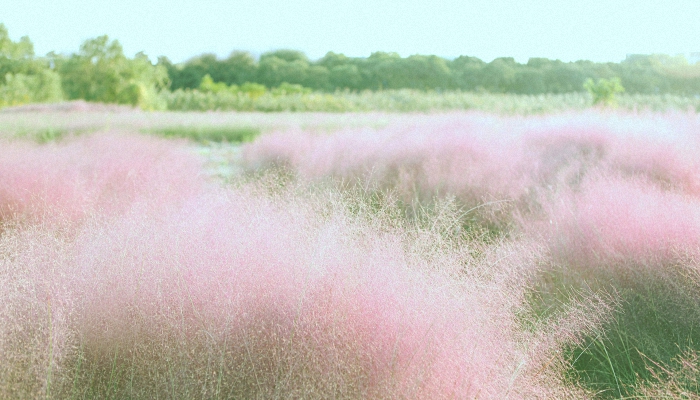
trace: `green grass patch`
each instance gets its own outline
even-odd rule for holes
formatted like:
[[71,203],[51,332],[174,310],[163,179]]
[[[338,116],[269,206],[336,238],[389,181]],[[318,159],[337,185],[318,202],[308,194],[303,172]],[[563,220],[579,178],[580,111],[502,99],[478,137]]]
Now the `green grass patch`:
[[19,139],[26,139],[42,144],[59,141],[68,136],[76,136],[86,132],[77,130],[79,131],[64,128],[48,127],[49,128],[29,129],[18,130],[15,134],[10,136]]
[[185,138],[199,142],[219,142],[238,143],[249,142],[255,139],[261,133],[260,129],[251,127],[238,127],[224,126],[220,127],[206,126],[180,126],[176,127],[159,128],[146,131],[148,132],[168,138]]
[[[543,271],[543,274],[528,294],[529,313],[523,316],[524,327],[535,321],[544,321],[555,318],[561,312],[593,293],[615,296],[617,304],[608,319],[598,328],[583,335],[580,341],[563,349],[564,358],[571,363],[566,375],[572,381],[597,394],[596,398],[605,399],[634,398],[644,397],[642,391],[660,381],[656,377],[671,369],[679,358],[686,354],[696,354],[700,349],[700,331],[697,327],[700,320],[700,306],[696,301],[698,288],[691,282],[685,282],[681,273],[677,271],[665,275],[629,270],[625,274],[596,269],[596,276],[585,278],[572,271],[564,269]],[[687,368],[676,375],[689,372]],[[683,381],[684,386],[693,386]]]

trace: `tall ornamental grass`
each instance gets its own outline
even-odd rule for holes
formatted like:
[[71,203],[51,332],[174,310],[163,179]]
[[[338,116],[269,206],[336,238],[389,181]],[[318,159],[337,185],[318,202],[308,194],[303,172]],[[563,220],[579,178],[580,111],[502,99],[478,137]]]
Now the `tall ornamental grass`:
[[58,221],[79,220],[93,214],[109,214],[125,210],[138,198],[152,198],[155,203],[161,198],[171,201],[189,196],[202,190],[204,183],[201,178],[201,161],[183,149],[166,142],[135,135],[112,134],[81,137],[73,140],[39,146],[35,144],[21,141],[7,141],[2,144],[2,155],[0,159],[0,220],[19,218],[37,221],[51,219]]
[[264,181],[231,188],[221,188],[194,172],[189,154],[171,142],[127,136],[96,135],[47,146],[12,143],[4,175],[21,167],[53,179],[7,179],[1,203],[4,209],[0,252],[0,398],[502,398],[584,396],[583,390],[564,382],[559,370],[565,363],[558,350],[592,328],[598,319],[582,323],[574,310],[550,324],[524,329],[518,317],[529,280],[535,270],[536,245],[515,242],[490,245],[450,241],[435,230],[418,229],[400,221],[385,221],[378,212],[347,212],[350,205],[361,211],[364,200],[321,189],[281,189]]
[[373,194],[396,193],[409,216],[447,199],[455,204],[460,221],[451,234],[459,235],[466,229],[476,229],[487,242],[525,238],[541,243],[545,250],[538,257],[538,270],[526,297],[530,308],[523,313],[526,325],[550,320],[575,303],[599,295],[614,309],[610,319],[580,342],[563,350],[564,357],[572,363],[566,375],[604,398],[620,398],[654,392],[649,385],[659,384],[660,391],[691,387],[696,371],[685,367],[699,349],[700,297],[699,237],[700,233],[700,165],[697,160],[700,122],[696,114],[667,114],[592,112],[540,117],[498,117],[476,114],[425,119],[424,124],[394,125],[378,129],[348,130],[328,135],[304,131],[279,132],[265,135],[243,149],[243,164],[250,171],[281,170],[298,181],[329,182],[343,189],[359,188]]
[[508,230],[518,215],[538,214],[556,191],[576,187],[587,174],[607,171],[630,178],[645,177],[661,187],[692,193],[700,189],[700,165],[694,156],[699,144],[693,133],[700,128],[700,122],[692,115],[676,114],[664,119],[651,114],[585,113],[546,117],[508,118],[475,114],[426,117],[409,125],[396,123],[380,129],[346,129],[329,135],[301,130],[287,130],[264,135],[243,150],[242,164],[249,170],[283,169],[302,179],[315,181],[331,179],[345,186],[358,186],[374,192],[396,191],[405,203],[429,204],[433,199],[454,196],[464,207],[468,221]]
[[[551,265],[543,272],[540,293],[544,293],[538,304],[544,306],[561,300],[562,295],[584,287],[599,291],[613,292],[620,301],[616,317],[603,326],[605,335],[585,338],[586,347],[571,350],[575,369],[573,375],[590,386],[602,391],[609,397],[632,396],[635,392],[635,386],[646,385],[665,375],[673,383],[677,376],[697,376],[697,371],[684,367],[678,368],[678,358],[697,351],[700,338],[697,327],[700,322],[700,266],[697,261],[700,247],[700,200],[695,196],[661,188],[648,180],[603,176],[586,178],[577,190],[566,190],[554,199],[544,221],[530,225],[531,235],[542,235],[548,245]],[[696,385],[691,393],[698,394]],[[675,369],[675,374],[666,374]]]

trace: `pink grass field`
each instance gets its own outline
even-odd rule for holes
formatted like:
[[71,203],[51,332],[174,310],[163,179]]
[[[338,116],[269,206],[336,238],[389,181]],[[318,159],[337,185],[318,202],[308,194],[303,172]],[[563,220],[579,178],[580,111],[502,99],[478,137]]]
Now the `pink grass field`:
[[[627,369],[632,362],[625,353],[639,358],[643,374],[645,363],[661,370],[689,348],[693,359],[700,313],[700,164],[697,157],[700,141],[700,120],[696,114],[617,113],[604,110],[539,117],[498,117],[478,114],[426,116],[424,120],[410,125],[394,125],[379,129],[350,129],[327,135],[304,131],[279,132],[263,136],[243,149],[243,164],[251,171],[280,169],[304,182],[332,182],[340,188],[358,187],[370,193],[396,193],[411,210],[446,200],[457,204],[462,227],[485,226],[488,236],[508,241],[525,239],[537,242],[546,250],[537,258],[540,277],[533,281],[534,292],[545,291],[542,309],[557,308],[567,292],[607,290],[616,309],[630,317],[610,324],[622,342],[619,359]],[[599,365],[609,366],[614,393],[623,397],[611,354],[605,352]],[[677,376],[695,375],[698,369],[684,369]],[[645,352],[664,358],[650,361]],[[653,343],[653,339],[676,342]],[[627,376],[639,376],[639,369]],[[659,378],[658,370],[649,374]]]
[[[226,187],[204,172],[204,163],[188,143],[117,133],[93,134],[42,145],[16,140],[4,142],[0,161],[0,325],[0,398],[419,398],[423,399],[588,398],[595,395],[565,376],[570,362],[562,351],[610,319],[616,300],[593,294],[552,317],[522,321],[531,312],[528,295],[543,272],[557,264],[583,277],[613,270],[616,277],[640,273],[647,280],[658,270],[677,269],[686,279],[682,311],[700,307],[700,270],[695,262],[700,256],[700,118],[689,114],[629,114],[594,111],[541,117],[499,117],[477,114],[413,115],[409,123],[394,122],[383,128],[342,129],[332,134],[290,129],[263,135],[243,148],[240,163],[251,175]],[[395,203],[373,204],[372,193],[382,192],[424,209],[432,223],[422,225],[395,212]],[[501,231],[488,238],[458,235],[467,224],[494,221]],[[677,315],[692,322],[696,315]]]
[[[554,342],[570,338],[524,332],[515,319],[530,261],[518,254],[511,256],[522,261],[517,275],[499,261],[501,253],[517,253],[510,245],[484,250],[476,260],[468,248],[449,246],[432,234],[386,224],[371,216],[348,215],[341,195],[284,193],[269,196],[263,183],[228,189],[207,180],[197,168],[198,160],[179,143],[136,136],[100,134],[42,146],[12,141],[1,161],[3,226],[0,248],[0,397],[13,398],[55,397],[219,398],[282,397],[321,398],[501,398],[577,391],[561,386],[555,375],[544,369],[556,356]],[[490,266],[463,272],[465,262]]]
[[410,125],[397,124],[381,129],[344,130],[333,134],[321,134],[305,131],[286,131],[265,135],[244,148],[243,163],[250,170],[282,167],[305,180],[322,180],[331,178],[372,190],[394,190],[407,201],[429,201],[434,198],[455,197],[468,208],[509,201],[511,209],[500,218],[536,220],[556,197],[565,192],[578,193],[581,182],[595,180],[594,176],[610,176],[622,182],[644,181],[653,190],[694,197],[700,196],[700,162],[696,156],[700,148],[700,121],[695,114],[625,114],[589,112],[541,117],[498,117],[480,114],[429,116]]

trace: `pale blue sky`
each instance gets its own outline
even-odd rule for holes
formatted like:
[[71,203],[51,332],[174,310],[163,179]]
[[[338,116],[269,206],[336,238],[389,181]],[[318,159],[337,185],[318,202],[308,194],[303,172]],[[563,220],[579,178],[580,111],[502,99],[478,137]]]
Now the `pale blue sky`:
[[42,55],[52,50],[63,53],[75,52],[85,39],[105,34],[120,41],[129,55],[142,50],[153,59],[162,54],[177,62],[208,52],[224,57],[234,50],[245,50],[257,54],[274,49],[287,48],[302,50],[312,59],[320,58],[329,51],[364,57],[375,51],[393,51],[405,56],[416,54],[434,54],[449,58],[464,55],[476,56],[486,61],[503,56],[512,56],[522,63],[531,57],[545,57],[567,61],[586,59],[597,61],[620,61],[629,53],[663,53],[672,55],[700,51],[700,0],[597,0],[593,1],[463,0],[406,1],[362,0],[339,1],[333,0],[256,0],[201,0],[197,1],[141,0],[102,1],[86,0],[0,0],[0,21],[7,26],[13,39],[28,35],[34,44],[37,54]]

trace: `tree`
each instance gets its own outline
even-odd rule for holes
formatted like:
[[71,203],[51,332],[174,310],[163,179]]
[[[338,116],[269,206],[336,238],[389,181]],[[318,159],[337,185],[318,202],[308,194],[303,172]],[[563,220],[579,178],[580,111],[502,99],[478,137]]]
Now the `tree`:
[[366,60],[364,64],[366,68],[365,73],[366,82],[369,84],[371,89],[395,89],[400,88],[399,82],[401,79],[400,75],[402,74],[401,67],[401,59],[400,55],[396,53],[378,52],[373,52]]
[[221,81],[222,81],[229,85],[241,85],[247,82],[254,81],[257,73],[257,64],[251,53],[239,51],[233,51],[228,58],[220,63],[222,71]]
[[276,87],[285,82],[292,84],[302,84],[306,83],[309,67],[308,62],[301,59],[295,59],[291,61],[271,55],[267,55],[260,59],[258,70],[258,77],[257,82],[269,87]]
[[330,80],[330,71],[326,67],[318,65],[311,65],[306,71],[305,77],[301,84],[306,87],[316,90],[327,90],[331,89]]
[[454,87],[463,90],[475,90],[478,88],[483,87],[482,71],[486,65],[486,63],[475,57],[461,56],[447,64],[450,68]]
[[260,61],[261,63],[268,58],[274,57],[291,63],[291,62],[300,61],[308,64],[309,60],[305,54],[301,51],[285,49],[281,49],[265,53],[260,56]]
[[324,66],[330,70],[336,67],[350,65],[352,60],[340,52],[340,54],[332,52],[328,52],[324,57],[317,61],[317,65]]
[[28,36],[21,37],[18,42],[13,42],[9,36],[9,32],[4,24],[0,23],[0,57],[15,60],[31,60],[35,57],[33,45]]
[[502,57],[495,59],[486,65],[482,71],[483,87],[489,91],[499,93],[504,93],[512,90],[512,86],[515,82],[516,72],[518,65],[512,57]]
[[0,23],[0,107],[18,105],[37,102],[53,102],[62,100],[63,96],[60,76],[49,68],[49,64],[46,59],[35,58],[33,43],[26,36],[21,38],[18,42],[14,42],[10,39],[8,31],[4,25]]
[[338,65],[333,67],[330,71],[330,84],[336,89],[344,89],[357,90],[362,88],[362,76],[357,66],[350,64]]
[[199,91],[207,93],[217,93],[230,92],[235,93],[238,89],[237,85],[229,86],[223,82],[215,82],[209,74],[206,74],[203,78],[198,88]]
[[153,65],[145,54],[139,53],[131,60],[124,55],[122,47],[117,40],[110,41],[106,35],[85,41],[77,54],[73,54],[69,58],[60,60],[58,69],[63,79],[63,88],[69,98],[98,102],[128,104],[149,109],[161,107],[157,99],[157,92],[167,86],[168,79],[167,70],[163,65]]

